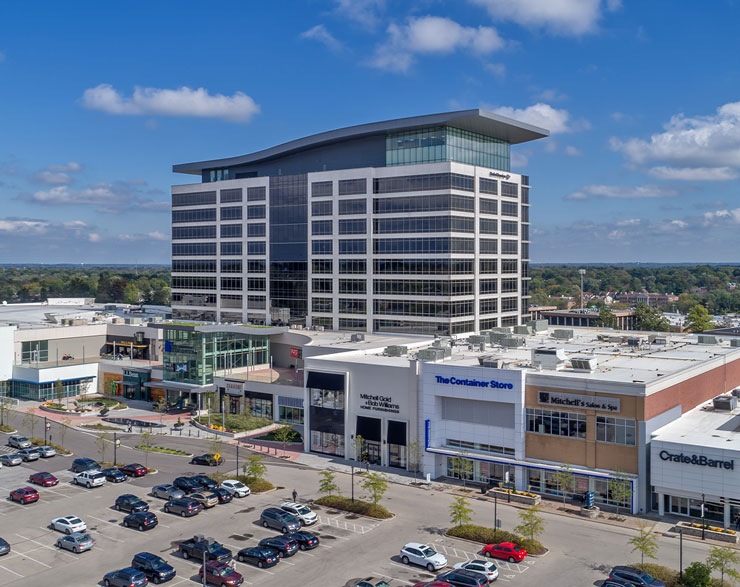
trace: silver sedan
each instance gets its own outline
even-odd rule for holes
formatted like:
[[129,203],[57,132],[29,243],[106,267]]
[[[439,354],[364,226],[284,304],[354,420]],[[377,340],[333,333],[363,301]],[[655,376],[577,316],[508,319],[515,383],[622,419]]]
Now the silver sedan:
[[95,540],[88,534],[78,533],[74,533],[69,535],[61,537],[56,541],[56,546],[77,553],[83,552],[91,549],[95,544]]
[[166,484],[154,486],[151,493],[155,497],[168,500],[175,499],[179,499],[185,497],[185,493],[173,485]]
[[42,458],[48,458],[56,456],[56,451],[53,447],[49,446],[41,446],[37,448]]
[[5,466],[16,466],[22,464],[22,457],[16,453],[8,454],[0,455],[0,463]]

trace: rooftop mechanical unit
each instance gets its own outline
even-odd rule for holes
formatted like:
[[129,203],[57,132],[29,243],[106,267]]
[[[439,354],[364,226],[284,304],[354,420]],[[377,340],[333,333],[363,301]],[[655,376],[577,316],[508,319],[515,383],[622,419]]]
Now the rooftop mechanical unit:
[[490,344],[501,344],[501,341],[511,336],[507,333],[497,332],[491,331],[490,336]]
[[662,345],[666,345],[668,341],[667,337],[663,336],[655,335],[649,335],[648,338],[648,342],[651,344]]
[[428,349],[423,349],[418,352],[416,358],[421,361],[437,361],[445,359],[445,353],[444,349],[430,348],[426,348]]
[[407,353],[408,349],[407,346],[397,345],[392,345],[385,348],[384,354],[388,356],[401,356]]
[[527,325],[517,325],[519,326],[514,326],[513,330],[514,334],[523,335],[530,335],[534,332],[533,331],[531,327]]
[[714,398],[713,401],[713,405],[715,410],[729,411],[734,410],[737,406],[737,398],[733,395],[722,395]]
[[488,337],[480,335],[472,335],[467,338],[467,343],[476,345],[481,343],[485,343],[489,342],[489,341]]
[[362,333],[352,333],[351,338],[351,342],[363,342],[365,339],[365,335]]
[[720,343],[722,340],[715,336],[699,334],[697,336],[698,344],[707,345],[712,345]]
[[574,371],[589,372],[595,371],[598,364],[597,357],[572,357],[571,360],[571,366]]
[[554,329],[552,333],[553,338],[560,340],[571,340],[574,335],[574,331],[571,329]]
[[490,355],[478,357],[479,363],[482,367],[499,369],[506,368],[505,365],[506,365],[503,358]]
[[511,334],[512,330],[511,327],[495,327],[491,328],[491,333],[500,333]]
[[732,338],[734,339],[730,339],[730,346],[733,347],[740,347],[740,339],[736,338]]
[[531,354],[532,365],[538,368],[550,370],[557,370],[564,367],[566,359],[566,357],[564,349],[552,347],[541,347],[532,349]]
[[506,348],[516,348],[521,347],[525,345],[525,339],[522,337],[517,337],[512,336],[504,338],[500,341],[500,345]]
[[535,333],[540,332],[544,332],[548,330],[549,326],[547,319],[541,319],[539,320],[531,320],[526,322],[526,325],[530,327]]

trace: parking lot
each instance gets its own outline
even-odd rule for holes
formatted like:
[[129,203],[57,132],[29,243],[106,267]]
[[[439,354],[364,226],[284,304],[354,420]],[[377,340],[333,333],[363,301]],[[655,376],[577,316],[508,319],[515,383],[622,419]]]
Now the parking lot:
[[[175,476],[209,472],[207,468],[187,465],[180,460],[173,461],[173,467],[185,467],[180,471],[156,474],[118,484],[107,483],[99,488],[86,489],[72,484],[71,459],[56,457],[0,469],[0,535],[11,544],[12,552],[0,558],[0,585],[52,581],[58,584],[100,585],[106,572],[128,566],[135,552],[148,551],[163,557],[177,570],[177,576],[168,585],[199,583],[199,563],[181,558],[177,551],[178,543],[197,534],[212,537],[236,554],[240,549],[255,546],[261,539],[277,534],[274,530],[264,528],[258,523],[261,510],[290,499],[289,490],[282,488],[264,494],[248,496],[204,511],[190,519],[162,512],[163,500],[150,496],[152,485],[170,482]],[[398,519],[380,521],[316,506],[319,521],[307,529],[320,537],[321,545],[312,551],[301,551],[268,570],[237,562],[234,567],[244,576],[246,585],[327,585],[326,578],[332,576],[331,584],[343,585],[348,579],[372,576],[385,580],[393,587],[409,585],[435,578],[423,568],[403,565],[397,556],[402,545],[410,541],[425,540],[446,556],[450,567],[458,562],[480,557],[473,544],[439,535],[426,535],[405,527]],[[92,551],[76,554],[54,548],[61,534],[49,528],[50,519],[66,515],[77,515],[85,521],[96,544]],[[145,500],[159,519],[158,527],[144,532],[124,527],[121,522],[126,515],[112,508],[116,497],[124,493],[132,493]],[[61,482],[53,488],[37,487],[41,498],[38,503],[22,505],[9,501],[6,497],[10,491],[28,485],[28,475],[41,470],[52,472]],[[502,582],[518,582],[539,561],[529,558],[522,565],[497,561]]]

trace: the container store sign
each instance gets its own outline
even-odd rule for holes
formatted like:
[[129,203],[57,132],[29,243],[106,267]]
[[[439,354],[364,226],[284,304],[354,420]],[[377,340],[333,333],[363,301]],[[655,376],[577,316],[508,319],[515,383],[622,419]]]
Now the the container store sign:
[[400,405],[394,401],[393,397],[380,394],[361,393],[359,396],[360,401],[359,408],[378,412],[383,412],[395,414],[400,414]]
[[615,398],[601,397],[545,391],[538,391],[538,403],[551,406],[576,408],[612,412],[620,412],[620,398]]

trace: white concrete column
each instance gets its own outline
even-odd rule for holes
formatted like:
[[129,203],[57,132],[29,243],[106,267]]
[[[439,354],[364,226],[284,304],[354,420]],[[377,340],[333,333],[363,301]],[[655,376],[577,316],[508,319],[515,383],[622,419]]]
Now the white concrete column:
[[665,501],[665,494],[661,493],[658,493],[658,512],[660,516],[664,516],[665,514],[665,505],[664,507]]
[[515,469],[514,479],[516,486],[517,490],[522,491],[528,491],[528,470],[524,467],[517,466]]
[[731,528],[731,507],[729,501],[725,499],[724,503],[723,520],[724,528],[726,529]]

